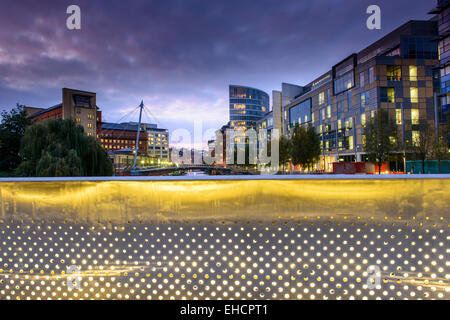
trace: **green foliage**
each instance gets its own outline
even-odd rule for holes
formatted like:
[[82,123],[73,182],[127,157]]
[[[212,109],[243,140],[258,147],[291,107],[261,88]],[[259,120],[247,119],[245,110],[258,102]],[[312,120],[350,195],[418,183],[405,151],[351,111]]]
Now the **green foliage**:
[[9,175],[19,166],[21,160],[19,155],[20,145],[20,141],[24,134],[26,128],[30,123],[29,119],[28,119],[24,110],[24,106],[17,104],[16,107],[9,112],[4,111],[1,113],[0,134],[0,171],[3,171]]
[[441,161],[443,160],[447,160],[450,158],[449,153],[448,142],[447,138],[449,134],[448,130],[448,126],[443,126],[439,129],[438,136],[433,142],[432,149],[432,154],[434,158],[438,161],[438,172],[441,173]]
[[283,170],[285,169],[285,164],[291,159],[292,149],[292,141],[286,137],[282,135],[280,136],[279,145],[279,163],[282,164]]
[[306,128],[302,126],[296,126],[293,133],[292,140],[292,149],[291,153],[292,161],[294,165],[300,165],[304,168],[312,168],[313,164],[319,159],[321,153],[320,144],[320,140],[318,136],[317,136],[313,127]]
[[367,122],[364,129],[365,141],[364,149],[368,156],[369,162],[378,163],[379,175],[381,172],[381,164],[387,160],[389,154],[395,150],[395,142],[397,135],[396,126],[389,118],[388,112],[382,109],[378,109],[374,117]]
[[113,172],[112,164],[106,153],[93,137],[84,135],[84,129],[72,120],[64,120],[58,119],[35,124],[27,128],[21,142],[20,154],[23,160],[16,172],[22,176],[44,176],[48,177],[67,176],[110,176]]

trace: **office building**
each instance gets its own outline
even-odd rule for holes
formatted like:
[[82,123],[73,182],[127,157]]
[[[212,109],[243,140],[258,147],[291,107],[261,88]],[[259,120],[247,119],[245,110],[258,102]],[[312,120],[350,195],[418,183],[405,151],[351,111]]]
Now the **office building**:
[[62,88],[62,101],[63,102],[49,108],[43,108],[25,107],[25,110],[29,116],[32,122],[45,121],[51,119],[72,119],[84,128],[85,133],[90,136],[95,136],[97,131],[97,124],[98,108],[96,104],[96,93],[66,88]]
[[419,125],[426,124],[435,125],[434,95],[438,87],[435,67],[438,63],[438,45],[433,39],[438,35],[437,21],[409,21],[384,37],[357,53],[353,53],[335,65],[318,78],[303,86],[287,86],[282,88],[282,97],[287,96],[282,105],[283,113],[283,130],[285,135],[290,135],[296,125],[312,125],[321,139],[322,156],[317,168],[330,172],[334,161],[363,161],[367,159],[363,149],[365,124],[380,108],[388,111],[390,117],[397,125],[403,142],[418,143],[419,135]]
[[264,117],[264,116],[269,110],[269,98],[268,94],[258,89],[243,86],[231,85],[229,87],[229,106],[230,128],[236,130],[242,130],[244,131],[250,128],[257,128],[257,121]]
[[[440,83],[439,90],[437,94],[438,95],[435,102],[437,107],[435,116],[438,121],[438,125],[448,130],[448,111],[450,103],[450,37],[449,39],[450,31],[450,0],[438,0],[435,8],[428,13],[434,14],[438,24],[438,31],[439,35],[434,39],[438,42],[439,54],[439,63],[436,67],[439,73],[439,79]],[[450,148],[450,134],[447,139]],[[447,128],[443,127],[447,125]]]

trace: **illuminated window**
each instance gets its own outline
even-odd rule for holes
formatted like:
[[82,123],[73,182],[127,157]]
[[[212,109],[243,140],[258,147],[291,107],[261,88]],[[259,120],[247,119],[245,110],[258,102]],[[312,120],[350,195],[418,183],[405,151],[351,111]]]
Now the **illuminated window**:
[[347,137],[348,139],[348,149],[353,149],[354,145],[353,144],[354,140],[353,142],[353,136],[349,136]]
[[417,81],[417,66],[410,65],[409,68],[409,73],[410,81]]
[[369,103],[370,97],[370,93],[371,92],[367,91],[365,92],[364,92],[360,94],[360,98],[361,106],[363,107],[368,105]]
[[245,109],[246,107],[246,105],[244,104],[234,104],[234,109]]
[[411,109],[411,123],[414,125],[418,125],[419,123],[419,110],[417,109]]
[[324,120],[325,118],[325,109],[324,108],[320,110],[321,114],[321,119]]
[[361,136],[362,140],[362,144],[365,148],[366,142],[366,136],[364,135]]
[[400,81],[401,79],[401,66],[387,66],[387,80],[394,81]]
[[400,109],[396,109],[396,123],[397,125],[401,125],[402,123],[402,110]]
[[342,122],[340,118],[337,122],[338,129],[341,129],[342,125],[342,123],[340,122]]
[[412,142],[414,146],[419,146],[420,140],[419,131],[414,131],[416,130],[412,131]]
[[322,93],[319,93],[318,98],[318,104],[320,105],[324,104],[324,92],[320,92]]
[[76,122],[80,123],[81,121],[81,119],[80,118],[76,118]]
[[418,103],[418,88],[416,87],[410,87],[410,93],[411,103]]
[[350,116],[349,118],[346,118],[345,121],[345,127],[347,130],[351,130],[353,127],[353,120]]
[[327,107],[327,117],[330,118],[331,118],[331,107],[329,104]]
[[389,88],[384,87],[380,88],[380,100],[381,102],[385,102],[394,103],[395,101],[395,89],[391,87]]
[[361,125],[364,127],[366,124],[366,117],[365,113],[362,113],[361,116]]

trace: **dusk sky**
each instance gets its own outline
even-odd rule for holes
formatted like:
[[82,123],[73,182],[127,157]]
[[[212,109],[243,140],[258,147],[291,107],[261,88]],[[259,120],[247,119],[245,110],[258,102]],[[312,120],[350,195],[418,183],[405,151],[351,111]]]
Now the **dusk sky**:
[[[271,95],[272,90],[280,90],[282,82],[304,85],[353,52],[357,52],[410,19],[431,19],[427,12],[437,4],[434,0],[391,0],[385,1],[345,0],[186,0],[72,1],[1,0],[0,5],[0,109],[10,109],[17,103],[35,107],[48,107],[61,102],[61,88],[66,87],[95,92],[105,121],[117,121],[143,100],[146,106],[156,118],[159,125],[170,130],[185,128],[192,131],[194,119],[202,119],[204,129],[217,128],[228,122],[228,84],[239,84],[259,88]],[[67,30],[66,25],[66,7],[75,3],[81,7],[81,30]],[[381,7],[381,30],[366,29],[366,7],[375,3]],[[147,117],[144,121],[156,121]]]

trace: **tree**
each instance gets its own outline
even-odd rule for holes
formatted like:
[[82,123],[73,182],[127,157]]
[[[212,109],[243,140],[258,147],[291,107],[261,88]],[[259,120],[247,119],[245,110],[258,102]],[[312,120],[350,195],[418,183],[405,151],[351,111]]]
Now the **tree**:
[[435,146],[436,137],[435,132],[435,128],[426,124],[420,124],[418,128],[418,135],[414,140],[413,136],[412,147],[412,151],[421,162],[422,164],[422,174],[425,174],[425,160],[431,155],[434,144]]
[[27,128],[21,142],[20,154],[23,160],[17,171],[18,174],[24,176],[48,176],[52,177],[61,176],[110,176],[113,172],[112,164],[106,153],[94,138],[89,136],[85,135],[83,127],[79,126],[72,120],[65,120],[57,119],[48,121],[41,123],[37,123]]
[[364,130],[365,140],[364,149],[367,154],[369,161],[378,164],[378,173],[381,174],[381,166],[386,160],[389,154],[395,150],[397,131],[396,128],[395,123],[389,119],[388,112],[382,109],[378,109],[374,117],[367,122]]
[[313,127],[306,128],[302,126],[297,125],[294,130],[292,138],[292,161],[294,165],[301,165],[303,169],[306,168],[311,168],[315,162],[319,159],[321,152],[320,143],[320,139],[316,134]]
[[281,165],[282,163],[283,173],[285,170],[285,164],[291,159],[292,149],[292,141],[288,138],[282,135],[281,136],[279,140],[279,160]]
[[12,172],[19,166],[21,159],[19,155],[20,145],[20,141],[24,134],[26,127],[30,124],[30,120],[28,119],[23,105],[18,104],[9,112],[5,111],[1,112],[0,135],[0,171]]
[[438,173],[441,173],[441,161],[443,160],[447,160],[449,157],[447,137],[448,135],[448,129],[445,125],[443,128],[440,128],[438,137],[434,140],[432,148],[432,154],[434,158],[438,161]]

